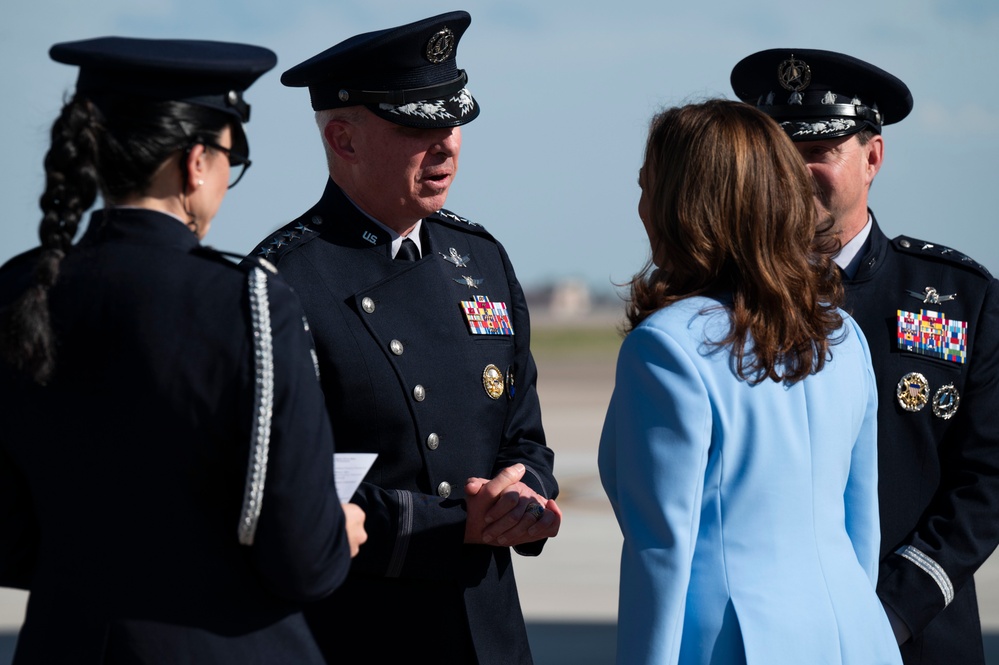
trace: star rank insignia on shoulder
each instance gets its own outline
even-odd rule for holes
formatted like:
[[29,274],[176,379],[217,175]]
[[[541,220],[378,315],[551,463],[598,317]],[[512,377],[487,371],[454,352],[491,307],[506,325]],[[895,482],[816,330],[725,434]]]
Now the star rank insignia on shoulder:
[[460,216],[448,210],[442,208],[436,213],[441,217],[463,224],[474,227],[478,227],[481,228],[481,225]]
[[321,216],[315,215],[307,222],[300,222],[282,228],[258,245],[253,253],[257,258],[272,261],[277,259],[288,250],[318,235],[318,231],[315,227],[321,226],[323,222]]
[[940,258],[956,265],[960,265],[978,272],[983,276],[990,279],[991,275],[987,268],[970,257],[949,247],[904,236],[899,236],[892,240],[892,244],[900,251],[910,255]]

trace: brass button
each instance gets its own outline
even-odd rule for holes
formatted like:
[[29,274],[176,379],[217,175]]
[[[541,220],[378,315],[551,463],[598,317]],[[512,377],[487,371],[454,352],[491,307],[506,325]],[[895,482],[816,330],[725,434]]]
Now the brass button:
[[439,484],[437,490],[438,495],[442,498],[446,498],[450,495],[451,491],[451,486],[448,482],[444,481]]
[[439,436],[435,433],[431,433],[427,438],[426,443],[427,447],[431,450],[436,450],[439,445]]
[[369,314],[375,311],[375,304],[373,300],[369,297],[364,297],[361,303],[362,309]]
[[413,389],[413,396],[416,401],[421,402],[425,400],[426,394],[425,388],[421,385],[417,384]]
[[390,343],[390,349],[393,354],[398,356],[402,355],[404,351],[404,347],[402,343],[397,339],[393,339]]

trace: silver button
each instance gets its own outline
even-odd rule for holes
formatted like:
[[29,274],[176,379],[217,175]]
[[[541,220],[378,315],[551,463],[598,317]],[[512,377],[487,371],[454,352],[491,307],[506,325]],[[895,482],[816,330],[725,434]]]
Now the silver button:
[[373,300],[369,297],[363,297],[361,304],[363,310],[368,313],[371,313],[375,311],[375,304]]
[[422,385],[417,384],[413,389],[413,396],[417,401],[421,402],[425,400],[426,395],[426,391]]
[[403,344],[397,339],[393,339],[390,343],[390,349],[393,354],[399,356],[403,354],[404,350]]
[[450,495],[451,491],[451,486],[448,482],[444,481],[439,484],[437,490],[438,495],[442,498],[446,498]]
[[316,224],[314,225],[320,226],[323,224],[323,220],[321,216],[317,215],[314,215],[311,219],[311,223]]
[[427,447],[431,450],[436,450],[439,445],[439,436],[435,433],[431,433],[427,438],[426,443]]
[[908,240],[900,240],[900,245],[905,248],[909,248],[911,244]]

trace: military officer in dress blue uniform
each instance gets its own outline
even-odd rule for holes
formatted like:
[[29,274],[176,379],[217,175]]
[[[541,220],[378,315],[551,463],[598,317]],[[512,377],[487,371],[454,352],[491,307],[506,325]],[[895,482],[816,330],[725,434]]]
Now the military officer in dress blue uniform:
[[885,158],[882,126],[903,120],[913,107],[910,91],[901,80],[872,65],[840,53],[808,49],[771,49],[750,55],[736,65],[730,77],[736,96],[776,118],[796,144],[817,185],[817,204],[832,215],[843,246],[835,260],[843,271],[848,309],[861,326],[870,344],[879,393],[879,493],[882,539],[878,592],[895,631],[906,665],[984,664],[984,656],[973,574],[999,544],[999,422],[994,413],[999,400],[999,284],[982,265],[952,248],[902,235],[889,240],[867,206],[869,189]]
[[[479,106],[467,87],[468,75],[456,66],[456,49],[471,17],[460,11],[350,38],[283,73],[284,85],[308,88],[324,142],[330,177],[320,202],[262,242],[251,254],[274,263],[302,300],[315,338],[321,379],[339,450],[377,453],[377,459],[354,499],[366,510],[369,539],[353,564],[346,584],[307,613],[330,662],[530,663],[531,657],[508,548],[536,556],[561,523],[551,449],[546,446],[536,388],[536,368],[529,349],[530,327],[524,296],[504,247],[482,226],[442,208],[458,166],[462,126],[478,116]],[[353,652],[342,644],[342,636],[369,632],[374,626],[379,637]]]
[[[0,267],[0,402],[4,410],[0,449],[0,583],[31,591],[13,662],[74,664],[123,663],[319,664],[324,661],[301,612],[303,603],[326,596],[341,583],[364,536],[363,513],[355,504],[342,508],[335,492],[331,432],[300,304],[288,286],[262,264],[242,267],[200,244],[226,192],[250,162],[242,125],[250,115],[243,91],[277,63],[274,53],[261,47],[218,42],[107,37],[53,45],[52,59],[80,67],[76,91],[53,125],[40,227],[41,246]],[[99,193],[104,202],[74,246],[78,224]]]

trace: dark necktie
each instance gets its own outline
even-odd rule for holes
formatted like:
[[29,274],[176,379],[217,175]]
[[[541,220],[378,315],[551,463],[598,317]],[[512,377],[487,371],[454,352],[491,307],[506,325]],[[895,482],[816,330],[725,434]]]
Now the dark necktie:
[[417,261],[420,257],[419,250],[414,241],[409,238],[404,238],[398,251],[395,257],[395,260],[400,261]]

